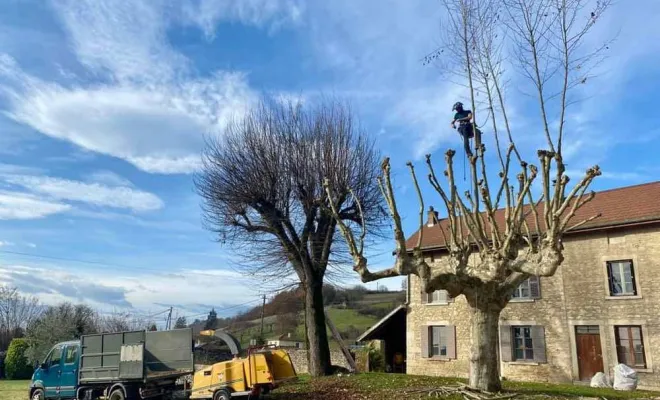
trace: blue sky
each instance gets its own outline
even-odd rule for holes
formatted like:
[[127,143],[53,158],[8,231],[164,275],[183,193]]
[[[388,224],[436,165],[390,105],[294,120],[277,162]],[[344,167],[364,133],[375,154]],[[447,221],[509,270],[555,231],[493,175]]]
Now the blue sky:
[[[223,1],[187,0],[168,2],[157,0],[5,0],[0,16],[0,280],[40,297],[45,303],[66,300],[89,302],[106,310],[116,309],[157,311],[171,304],[187,315],[257,300],[261,285],[231,268],[237,256],[201,227],[199,205],[191,180],[205,134],[220,134],[231,115],[238,115],[263,93],[312,99],[320,93],[333,94],[351,101],[366,130],[376,137],[383,153],[391,156],[407,233],[414,231],[416,203],[404,165],[407,160],[421,162],[426,152],[441,157],[446,148],[461,146],[449,125],[451,104],[457,100],[469,102],[463,89],[447,81],[436,66],[424,66],[420,60],[438,45],[442,12],[438,2],[425,0],[346,1],[252,0]],[[660,131],[656,97],[660,88],[659,49],[660,25],[648,22],[660,20],[660,2],[641,0],[631,8],[619,1],[595,27],[590,40],[596,45],[616,36],[605,61],[598,66],[598,76],[578,89],[581,101],[569,109],[566,154],[568,169],[576,174],[597,162],[605,173],[593,186],[602,189],[656,180],[660,173],[657,155]],[[524,80],[511,71],[507,95],[514,121],[514,135],[530,160],[542,143],[534,101],[524,95]],[[389,265],[392,243],[387,241],[369,249],[374,267]],[[440,204],[425,184],[426,204]],[[382,282],[395,288],[400,280]],[[344,284],[356,283],[355,278],[346,278]]]

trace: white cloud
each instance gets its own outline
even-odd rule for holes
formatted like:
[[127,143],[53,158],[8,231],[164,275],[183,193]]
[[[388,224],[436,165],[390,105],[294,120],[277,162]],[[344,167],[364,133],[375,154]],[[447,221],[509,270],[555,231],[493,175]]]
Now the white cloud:
[[150,81],[160,81],[170,79],[177,71],[185,67],[185,58],[172,50],[166,43],[166,27],[165,9],[156,5],[161,1],[115,1],[93,0],[55,0],[54,7],[61,18],[80,62],[96,73],[108,76],[121,82],[129,80]]
[[149,211],[163,208],[163,201],[154,194],[127,187],[109,187],[96,183],[92,184],[57,178],[40,176],[14,175],[3,178],[11,184],[21,186],[37,194],[44,195],[56,200],[64,200],[85,203],[98,206],[129,209],[136,211]]
[[5,241],[0,241],[0,247],[14,246],[15,244],[13,242]]
[[85,177],[87,181],[96,183],[103,184],[110,186],[116,186],[133,187],[134,185],[128,179],[124,178],[117,174],[111,171],[105,170],[100,170],[89,174]]
[[[191,61],[171,47],[167,38],[167,29],[181,20],[183,12],[159,1],[89,1],[57,0],[54,5],[68,35],[78,60],[103,83],[67,86],[47,81],[23,72],[10,55],[0,55],[0,89],[10,101],[6,116],[51,137],[67,141],[88,150],[124,159],[142,170],[153,173],[191,173],[199,164],[199,154],[205,134],[215,134],[221,131],[233,115],[241,115],[255,97],[243,73],[218,71],[210,76],[199,78],[191,66]],[[220,19],[250,20],[260,24],[272,17],[277,19],[296,7],[265,6],[255,2],[245,4],[238,2],[216,7],[208,3],[186,2],[187,18],[198,16],[207,31]],[[203,12],[213,10],[212,16]]]
[[304,2],[297,0],[288,0],[284,1],[272,0],[190,0],[182,2],[182,16],[184,21],[198,25],[208,39],[214,39],[216,26],[221,21],[238,21],[242,23],[262,27],[269,23],[274,30],[285,24],[295,24],[299,21],[304,10]]
[[189,81],[175,85],[153,86],[149,88],[136,86],[99,86],[92,88],[65,88],[56,84],[48,83],[23,73],[9,57],[5,56],[0,69],[12,82],[12,87],[5,86],[5,91],[10,94],[12,108],[6,113],[14,120],[28,125],[49,136],[71,142],[86,149],[123,159],[148,172],[161,173],[191,173],[199,163],[199,154],[203,141],[204,134],[219,132],[230,120],[233,115],[240,115],[253,97],[242,74],[218,73],[212,78]]
[[50,215],[67,211],[71,209],[70,205],[59,202],[49,201],[30,195],[22,193],[4,192],[0,192],[0,220],[17,219],[21,220],[42,218]]
[[[258,299],[253,291],[246,290],[249,286],[249,281],[233,271],[216,269],[208,270],[195,270],[181,269],[171,273],[148,271],[137,272],[112,269],[103,270],[86,268],[76,270],[64,266],[52,264],[22,265],[0,263],[0,282],[17,287],[23,292],[38,296],[41,301],[47,304],[54,304],[62,301],[85,302],[101,309],[108,309],[112,307],[126,308],[130,307],[140,310],[162,308],[162,304],[173,305],[185,312],[198,310],[201,303],[219,308]],[[209,285],[209,279],[222,280],[222,291],[218,291],[218,285]],[[48,279],[38,278],[47,275]]]

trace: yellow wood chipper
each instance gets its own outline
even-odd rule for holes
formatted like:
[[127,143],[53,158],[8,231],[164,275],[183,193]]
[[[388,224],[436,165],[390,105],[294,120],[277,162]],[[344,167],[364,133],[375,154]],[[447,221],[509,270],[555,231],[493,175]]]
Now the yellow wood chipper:
[[210,365],[194,373],[192,386],[189,399],[229,400],[233,397],[246,396],[257,398],[262,394],[266,394],[284,381],[295,379],[296,373],[288,352],[282,349],[265,347],[253,348],[248,349],[246,357],[238,358],[240,348],[236,340],[225,332],[209,330],[203,331],[201,335],[214,336],[226,341],[232,351],[234,359]]

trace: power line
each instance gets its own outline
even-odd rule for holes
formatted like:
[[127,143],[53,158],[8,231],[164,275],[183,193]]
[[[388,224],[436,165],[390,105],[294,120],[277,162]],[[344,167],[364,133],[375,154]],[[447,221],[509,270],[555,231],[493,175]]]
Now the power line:
[[[216,312],[220,312],[236,308],[245,305],[249,304],[254,303],[261,300],[261,298],[253,300],[247,302],[220,309],[214,309]],[[192,318],[200,316],[207,315],[208,313],[209,312],[205,312],[203,313],[191,315],[183,315],[183,317],[188,318]]]

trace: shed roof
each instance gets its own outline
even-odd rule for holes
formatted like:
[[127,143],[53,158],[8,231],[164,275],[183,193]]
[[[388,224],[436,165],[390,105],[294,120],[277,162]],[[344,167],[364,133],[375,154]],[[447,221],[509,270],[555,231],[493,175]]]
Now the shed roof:
[[369,340],[371,335],[375,332],[382,326],[386,323],[399,312],[403,310],[405,313],[406,305],[400,305],[394,309],[366,331],[356,339],[356,342],[364,341],[365,340]]

